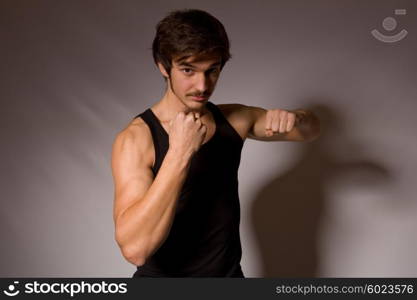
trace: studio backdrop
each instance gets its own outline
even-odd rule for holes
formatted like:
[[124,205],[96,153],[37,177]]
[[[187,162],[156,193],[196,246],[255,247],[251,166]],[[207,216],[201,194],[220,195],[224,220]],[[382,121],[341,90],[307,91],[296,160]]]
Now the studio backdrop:
[[123,258],[114,239],[114,227],[112,214],[114,190],[110,164],[112,144],[116,135],[136,116],[162,97],[166,85],[152,60],[151,45],[157,22],[173,9],[196,8],[208,11],[223,23],[230,37],[232,57],[223,70],[215,92],[210,100],[214,103],[239,103],[266,108],[310,109],[321,118],[323,131],[320,138],[312,142],[266,142],[245,140],[239,173],[239,187],[241,206],[242,267],[246,277],[417,276],[417,182],[416,178],[417,162],[416,116],[417,104],[417,1],[331,1],[327,0],[281,1],[154,1],[124,0],[24,1],[4,0],[0,2],[0,161],[0,224],[1,242],[0,277],[131,277],[136,268]]

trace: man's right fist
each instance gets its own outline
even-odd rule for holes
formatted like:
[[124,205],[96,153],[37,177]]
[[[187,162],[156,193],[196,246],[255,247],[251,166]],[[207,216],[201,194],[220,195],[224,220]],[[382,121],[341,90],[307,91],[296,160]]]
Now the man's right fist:
[[198,151],[203,142],[205,138],[207,129],[205,125],[201,122],[199,113],[190,112],[188,113],[180,112],[170,121],[169,128],[169,148],[174,151],[180,155],[191,155]]

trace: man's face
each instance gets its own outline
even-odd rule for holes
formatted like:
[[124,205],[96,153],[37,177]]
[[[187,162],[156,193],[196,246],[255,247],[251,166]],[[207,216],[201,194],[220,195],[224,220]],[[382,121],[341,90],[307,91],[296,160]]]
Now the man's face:
[[199,111],[204,107],[213,91],[220,74],[221,68],[221,59],[216,56],[207,57],[195,56],[191,56],[187,58],[174,60],[171,69],[169,81],[169,93],[172,93],[174,97],[180,101],[191,110]]

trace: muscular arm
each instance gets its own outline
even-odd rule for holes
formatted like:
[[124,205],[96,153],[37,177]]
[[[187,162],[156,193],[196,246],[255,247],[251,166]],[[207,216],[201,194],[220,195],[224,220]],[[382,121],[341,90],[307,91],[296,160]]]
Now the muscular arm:
[[169,149],[157,175],[154,179],[150,164],[145,160],[144,135],[137,131],[126,129],[117,136],[113,146],[112,161],[112,167],[115,186],[114,214],[115,230],[115,237],[124,257],[133,264],[139,266],[145,263],[146,259],[157,250],[167,237],[175,214],[175,209],[180,190],[184,182],[188,168],[189,160],[187,156],[180,156]]
[[299,110],[285,111],[287,114],[291,112],[294,123],[292,129],[286,132],[280,132],[282,128],[278,130],[280,122],[278,116],[282,110],[266,110],[260,107],[248,106],[241,104],[219,104],[218,106],[229,121],[240,134],[244,138],[248,138],[263,141],[312,141],[320,135],[320,121],[311,111],[298,109]]
[[171,121],[168,129],[169,139],[169,147],[155,179],[151,170],[152,163],[149,158],[149,151],[154,151],[150,131],[145,123],[132,124],[118,135],[113,146],[112,161],[112,167],[115,186],[114,218],[115,226],[115,238],[125,258],[134,265],[143,265],[148,257],[158,249],[168,236],[174,218],[178,198],[187,174],[191,158],[201,145],[205,137],[207,129],[200,119],[192,113],[179,112]]

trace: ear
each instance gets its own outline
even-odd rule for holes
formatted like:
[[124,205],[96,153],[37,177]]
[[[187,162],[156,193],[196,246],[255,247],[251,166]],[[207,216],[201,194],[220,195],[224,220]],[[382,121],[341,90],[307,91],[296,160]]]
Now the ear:
[[159,62],[158,63],[158,67],[160,71],[165,78],[169,78],[169,76],[163,65]]

